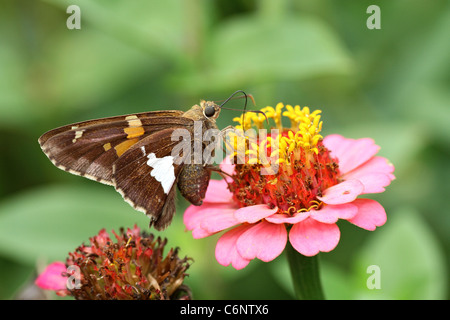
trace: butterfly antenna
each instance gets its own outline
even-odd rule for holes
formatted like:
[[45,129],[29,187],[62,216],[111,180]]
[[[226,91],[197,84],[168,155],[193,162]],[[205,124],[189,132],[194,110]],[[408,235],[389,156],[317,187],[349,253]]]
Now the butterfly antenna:
[[242,93],[244,96],[246,100],[245,105],[247,104],[247,97],[248,97],[246,93],[242,90],[238,90],[236,91],[227,98],[220,106],[221,109],[223,106],[224,105],[229,101],[234,98],[234,96],[238,93]]
[[[243,111],[242,118],[244,123],[247,104],[248,98],[250,98],[255,106],[256,104],[254,98],[251,94],[247,94],[242,90],[237,90],[219,106],[221,107],[219,108],[224,109],[238,111]],[[243,110],[239,109],[235,109],[223,107],[226,103],[232,99],[238,99],[243,97],[245,97],[245,101],[244,108]],[[264,112],[259,110],[251,110],[247,112],[250,112],[263,114],[265,118],[267,123],[269,124],[268,118]],[[239,97],[234,97],[237,93],[241,93],[244,95]]]

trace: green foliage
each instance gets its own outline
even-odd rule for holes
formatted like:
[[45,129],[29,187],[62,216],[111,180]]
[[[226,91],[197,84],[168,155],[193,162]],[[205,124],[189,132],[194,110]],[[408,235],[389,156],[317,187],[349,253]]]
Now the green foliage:
[[[339,133],[353,138],[372,137],[381,148],[380,154],[390,159],[396,168],[396,178],[386,192],[375,196],[389,213],[386,225],[371,233],[347,224],[341,224],[341,241],[334,252],[320,255],[324,288],[328,299],[448,299],[448,284],[450,207],[447,199],[450,192],[449,142],[450,100],[450,46],[448,38],[450,7],[446,0],[438,0],[431,6],[423,0],[381,2],[381,30],[368,30],[366,25],[368,1],[240,0],[236,1],[180,0],[151,1],[99,0],[28,0],[6,2],[0,11],[0,164],[0,299],[14,298],[31,282],[40,268],[51,261],[64,259],[66,254],[103,228],[108,231],[137,224],[145,230],[149,219],[130,208],[112,188],[72,176],[55,168],[40,150],[36,139],[45,131],[66,124],[87,119],[159,109],[186,109],[201,99],[221,100],[239,88],[253,94],[258,107],[284,102],[323,110],[324,134]],[[196,299],[289,299],[293,297],[285,255],[270,263],[252,261],[248,267],[240,271],[220,266],[214,259],[215,238],[195,240],[184,230],[182,215],[187,203],[180,198],[175,223],[160,235],[169,238],[169,245],[181,247],[181,254],[195,258],[188,280]],[[81,8],[81,30],[68,30],[66,8],[73,3]],[[368,289],[366,285],[369,265],[379,265],[381,272],[381,289]],[[229,125],[236,112],[223,112],[218,122],[220,128]],[[230,102],[239,109],[243,101]]]
[[[413,209],[406,207],[395,212],[390,224],[372,237],[356,257],[353,270],[354,279],[353,283],[357,286],[356,297],[366,299],[370,298],[391,299],[440,299],[444,297],[446,289],[446,273],[444,267],[444,256],[441,247],[423,219]],[[377,265],[380,269],[381,290],[372,289],[368,290],[365,281],[370,275],[364,266]]]

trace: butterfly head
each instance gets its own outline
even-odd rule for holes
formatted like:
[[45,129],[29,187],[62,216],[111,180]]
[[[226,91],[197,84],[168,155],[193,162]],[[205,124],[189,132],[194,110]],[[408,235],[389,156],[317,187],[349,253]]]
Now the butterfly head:
[[200,103],[200,105],[203,111],[203,115],[208,119],[213,120],[217,119],[220,113],[221,107],[214,102],[212,101],[208,101],[202,100]]

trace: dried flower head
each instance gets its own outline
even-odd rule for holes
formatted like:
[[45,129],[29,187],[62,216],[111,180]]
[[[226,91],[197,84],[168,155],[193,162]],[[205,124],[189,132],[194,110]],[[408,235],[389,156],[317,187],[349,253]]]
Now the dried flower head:
[[183,282],[190,259],[186,257],[181,260],[178,256],[178,249],[170,249],[167,255],[163,255],[167,240],[143,232],[136,226],[126,232],[122,228],[118,234],[112,230],[116,241],[112,240],[107,232],[103,228],[97,236],[91,237],[89,246],[83,244],[70,254],[64,266],[61,262],[52,263],[37,279],[36,284],[42,288],[54,290],[60,295],[71,295],[79,300],[152,300],[187,299],[191,298],[190,290]]

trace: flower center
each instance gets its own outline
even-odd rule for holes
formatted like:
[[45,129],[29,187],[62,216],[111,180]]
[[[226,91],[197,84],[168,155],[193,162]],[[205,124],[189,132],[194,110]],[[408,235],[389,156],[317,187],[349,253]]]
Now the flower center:
[[[266,130],[259,130],[257,134],[253,127],[264,129],[265,117],[260,114],[246,114],[245,119],[239,118],[233,119],[240,124],[236,126],[237,132],[229,133],[227,147],[232,150],[231,157],[236,165],[233,180],[229,185],[235,201],[240,207],[262,204],[268,204],[273,207],[278,207],[280,213],[294,214],[298,212],[321,207],[321,202],[316,198],[321,196],[324,190],[340,182],[338,164],[336,159],[331,158],[330,151],[322,144],[320,113],[320,109],[312,112],[306,106],[302,109],[298,106],[293,107],[288,105],[283,113],[284,104],[279,103],[276,108],[268,107],[261,109],[267,117],[276,123],[268,135]],[[284,128],[282,122],[284,116],[291,121],[291,128]]]

